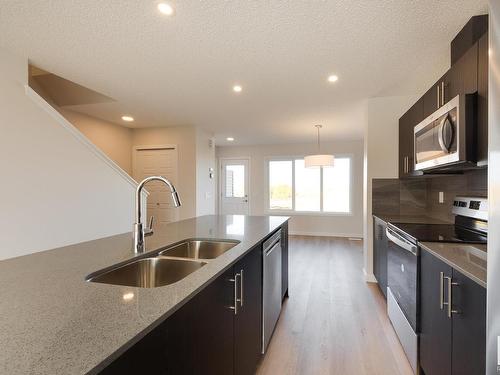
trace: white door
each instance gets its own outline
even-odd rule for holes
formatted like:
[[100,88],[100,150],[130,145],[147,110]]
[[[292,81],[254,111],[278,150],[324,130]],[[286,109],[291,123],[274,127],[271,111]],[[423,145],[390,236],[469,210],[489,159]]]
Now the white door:
[[[157,175],[165,177],[177,187],[177,151],[175,147],[154,148],[138,147],[134,149],[133,178],[139,182],[145,178],[150,176]],[[153,216],[156,224],[168,223],[178,220],[178,208],[174,207],[169,188],[161,182],[157,181],[151,181],[144,187],[149,193],[147,200],[147,221]],[[182,201],[182,192],[178,191],[181,199]],[[145,217],[142,221],[145,222]]]
[[220,210],[221,214],[249,214],[249,159],[221,159],[221,172],[220,189],[221,193],[220,200]]

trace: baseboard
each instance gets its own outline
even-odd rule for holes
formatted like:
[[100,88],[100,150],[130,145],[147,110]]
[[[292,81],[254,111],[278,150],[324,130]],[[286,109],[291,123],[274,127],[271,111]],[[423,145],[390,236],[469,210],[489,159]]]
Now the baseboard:
[[364,278],[366,282],[374,283],[378,283],[373,273],[368,274],[365,268],[363,268],[363,270]]
[[343,237],[353,239],[353,240],[362,239],[363,236],[359,234],[347,233],[324,232],[319,232],[299,231],[295,231],[289,230],[289,235],[309,236],[330,237]]

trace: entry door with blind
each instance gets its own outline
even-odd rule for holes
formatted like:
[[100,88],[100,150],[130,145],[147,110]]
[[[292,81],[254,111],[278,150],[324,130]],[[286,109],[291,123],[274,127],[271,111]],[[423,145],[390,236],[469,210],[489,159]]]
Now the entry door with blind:
[[[155,175],[165,177],[177,187],[177,151],[175,146],[144,146],[134,147],[133,174],[134,179],[138,182],[147,177]],[[174,207],[169,189],[164,183],[157,181],[151,181],[144,187],[149,193],[147,200],[147,220],[154,216],[155,224],[162,224],[172,222],[178,220],[178,208]],[[179,192],[180,196],[182,200],[182,192]]]
[[221,178],[220,185],[221,189],[220,204],[220,210],[221,214],[249,214],[249,200],[248,196],[249,188],[249,159],[221,159]]

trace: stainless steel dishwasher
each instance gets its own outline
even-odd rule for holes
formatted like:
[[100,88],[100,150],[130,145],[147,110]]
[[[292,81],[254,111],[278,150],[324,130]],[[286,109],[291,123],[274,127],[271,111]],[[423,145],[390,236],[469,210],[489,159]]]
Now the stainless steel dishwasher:
[[262,353],[264,354],[268,346],[281,311],[282,281],[282,260],[281,237],[281,230],[279,230],[263,243],[263,296],[262,313],[263,317],[262,334]]

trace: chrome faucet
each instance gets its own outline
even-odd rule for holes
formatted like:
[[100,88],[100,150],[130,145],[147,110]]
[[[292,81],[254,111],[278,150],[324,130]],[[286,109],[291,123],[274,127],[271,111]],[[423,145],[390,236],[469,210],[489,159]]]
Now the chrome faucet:
[[133,229],[133,237],[134,251],[136,254],[143,253],[145,249],[144,242],[144,237],[153,234],[153,217],[152,217],[148,228],[144,230],[141,215],[142,215],[141,204],[141,196],[142,190],[145,184],[149,182],[154,180],[163,182],[170,188],[171,194],[175,208],[181,206],[180,199],[176,190],[173,184],[167,179],[161,176],[152,176],[146,178],[138,184],[136,191],[136,198],[135,205],[136,203],[135,221]]

